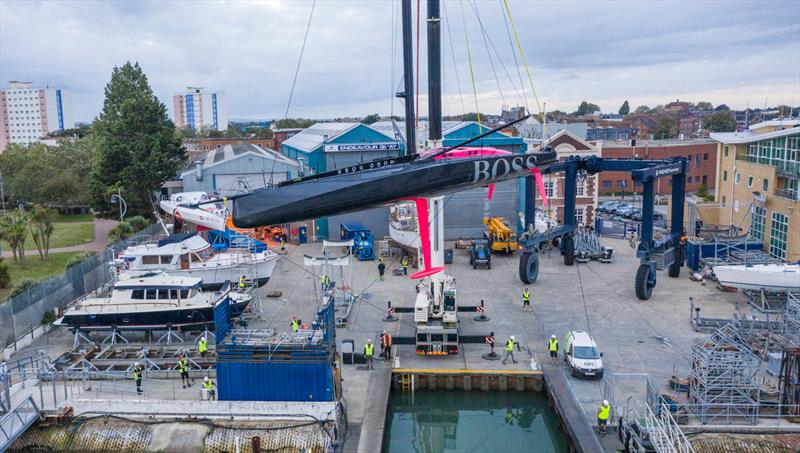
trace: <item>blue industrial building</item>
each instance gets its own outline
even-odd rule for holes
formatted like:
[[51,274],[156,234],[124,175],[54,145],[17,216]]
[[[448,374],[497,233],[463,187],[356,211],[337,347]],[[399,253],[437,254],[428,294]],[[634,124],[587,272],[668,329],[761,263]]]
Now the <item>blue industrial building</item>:
[[316,173],[345,167],[362,162],[369,161],[385,157],[395,157],[403,154],[405,149],[403,142],[392,133],[387,133],[362,123],[316,123],[284,141],[281,145],[281,152],[288,157],[297,160],[301,159]]

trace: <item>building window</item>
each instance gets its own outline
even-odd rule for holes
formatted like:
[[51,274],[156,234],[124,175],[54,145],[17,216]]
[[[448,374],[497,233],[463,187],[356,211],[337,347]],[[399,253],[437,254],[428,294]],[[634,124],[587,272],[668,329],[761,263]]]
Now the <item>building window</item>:
[[736,185],[740,184],[741,177],[740,173],[737,172],[735,173],[734,182]]
[[726,204],[726,197],[724,196],[721,197],[722,203],[723,208]]
[[750,235],[757,239],[762,240],[764,239],[765,215],[765,210],[763,207],[754,205],[752,211],[751,218]]
[[610,188],[612,185],[612,181],[608,180],[604,180],[602,183],[603,187],[606,188]]
[[578,181],[576,184],[576,196],[581,197],[585,196],[586,190],[586,182],[585,180],[583,181]]
[[550,198],[555,197],[555,181],[545,181],[544,183],[544,187],[545,195]]
[[724,157],[728,157],[729,153],[729,149],[728,145],[725,145],[724,148]]
[[701,156],[702,155],[698,154],[695,156],[695,160],[696,168],[699,168],[701,165]]
[[695,183],[699,183],[700,181],[700,177],[699,175],[694,177],[694,181]]
[[748,178],[748,187],[752,188],[754,178],[751,174]]
[[584,208],[576,208],[575,211],[575,224],[578,225],[583,225],[584,223]]
[[708,179],[707,175],[703,175],[702,178],[702,184],[707,185],[707,177]]
[[709,156],[709,154],[708,153],[704,153],[703,156],[703,160],[708,160]]
[[786,258],[786,254],[788,231],[788,216],[782,214],[773,210],[771,222],[769,250],[769,254],[775,258],[784,259]]
[[764,192],[768,191],[768,180],[766,179],[764,179],[762,183],[762,189]]

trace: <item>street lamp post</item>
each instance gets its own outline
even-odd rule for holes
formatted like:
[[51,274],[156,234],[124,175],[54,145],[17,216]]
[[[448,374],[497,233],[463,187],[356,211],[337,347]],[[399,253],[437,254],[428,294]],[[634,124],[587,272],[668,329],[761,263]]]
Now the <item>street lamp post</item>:
[[124,217],[127,211],[127,204],[121,195],[121,190],[120,188],[117,194],[112,194],[111,199],[111,203],[118,203],[120,211],[120,222],[124,221]]

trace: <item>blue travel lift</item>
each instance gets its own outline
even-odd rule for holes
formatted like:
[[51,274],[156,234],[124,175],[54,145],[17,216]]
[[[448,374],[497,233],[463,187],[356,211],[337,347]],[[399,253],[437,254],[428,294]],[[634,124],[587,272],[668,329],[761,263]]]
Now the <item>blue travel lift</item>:
[[[576,229],[575,220],[576,180],[604,171],[630,172],[634,182],[643,186],[642,205],[642,218],[640,242],[636,253],[641,262],[635,277],[635,295],[642,300],[649,299],[656,284],[656,271],[667,268],[669,277],[678,277],[685,258],[684,205],[687,165],[686,158],[676,158],[664,160],[642,160],[604,159],[596,156],[586,157],[572,156],[542,172],[548,174],[565,172],[564,223],[547,232],[533,234],[533,220],[535,216],[535,185],[533,175],[525,178],[525,216],[528,231],[520,235],[520,244],[526,249],[520,254],[519,271],[520,279],[527,284],[533,284],[538,277],[539,267],[538,249],[545,242],[559,239],[560,249],[565,265],[573,265],[575,260],[575,249],[574,236]],[[669,233],[660,241],[653,240],[654,182],[660,177],[670,177],[672,186],[671,221]]]

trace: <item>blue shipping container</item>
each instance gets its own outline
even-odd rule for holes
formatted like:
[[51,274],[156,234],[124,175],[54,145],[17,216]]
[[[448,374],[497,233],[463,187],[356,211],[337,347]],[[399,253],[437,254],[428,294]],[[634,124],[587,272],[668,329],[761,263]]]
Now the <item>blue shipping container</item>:
[[301,363],[272,361],[273,362],[217,362],[217,380],[219,400],[264,401],[334,401],[334,391],[333,370],[330,363]]
[[687,267],[695,271],[700,271],[700,259],[714,257],[715,255],[720,258],[725,258],[731,249],[743,251],[745,250],[754,251],[764,250],[764,245],[762,241],[750,238],[745,241],[744,239],[737,241],[721,241],[717,243],[711,242],[689,241],[687,248],[687,258],[686,263]]
[[357,222],[351,223],[344,223],[340,224],[340,240],[346,241],[347,240],[353,239],[356,232],[369,231],[369,229],[362,224]]

